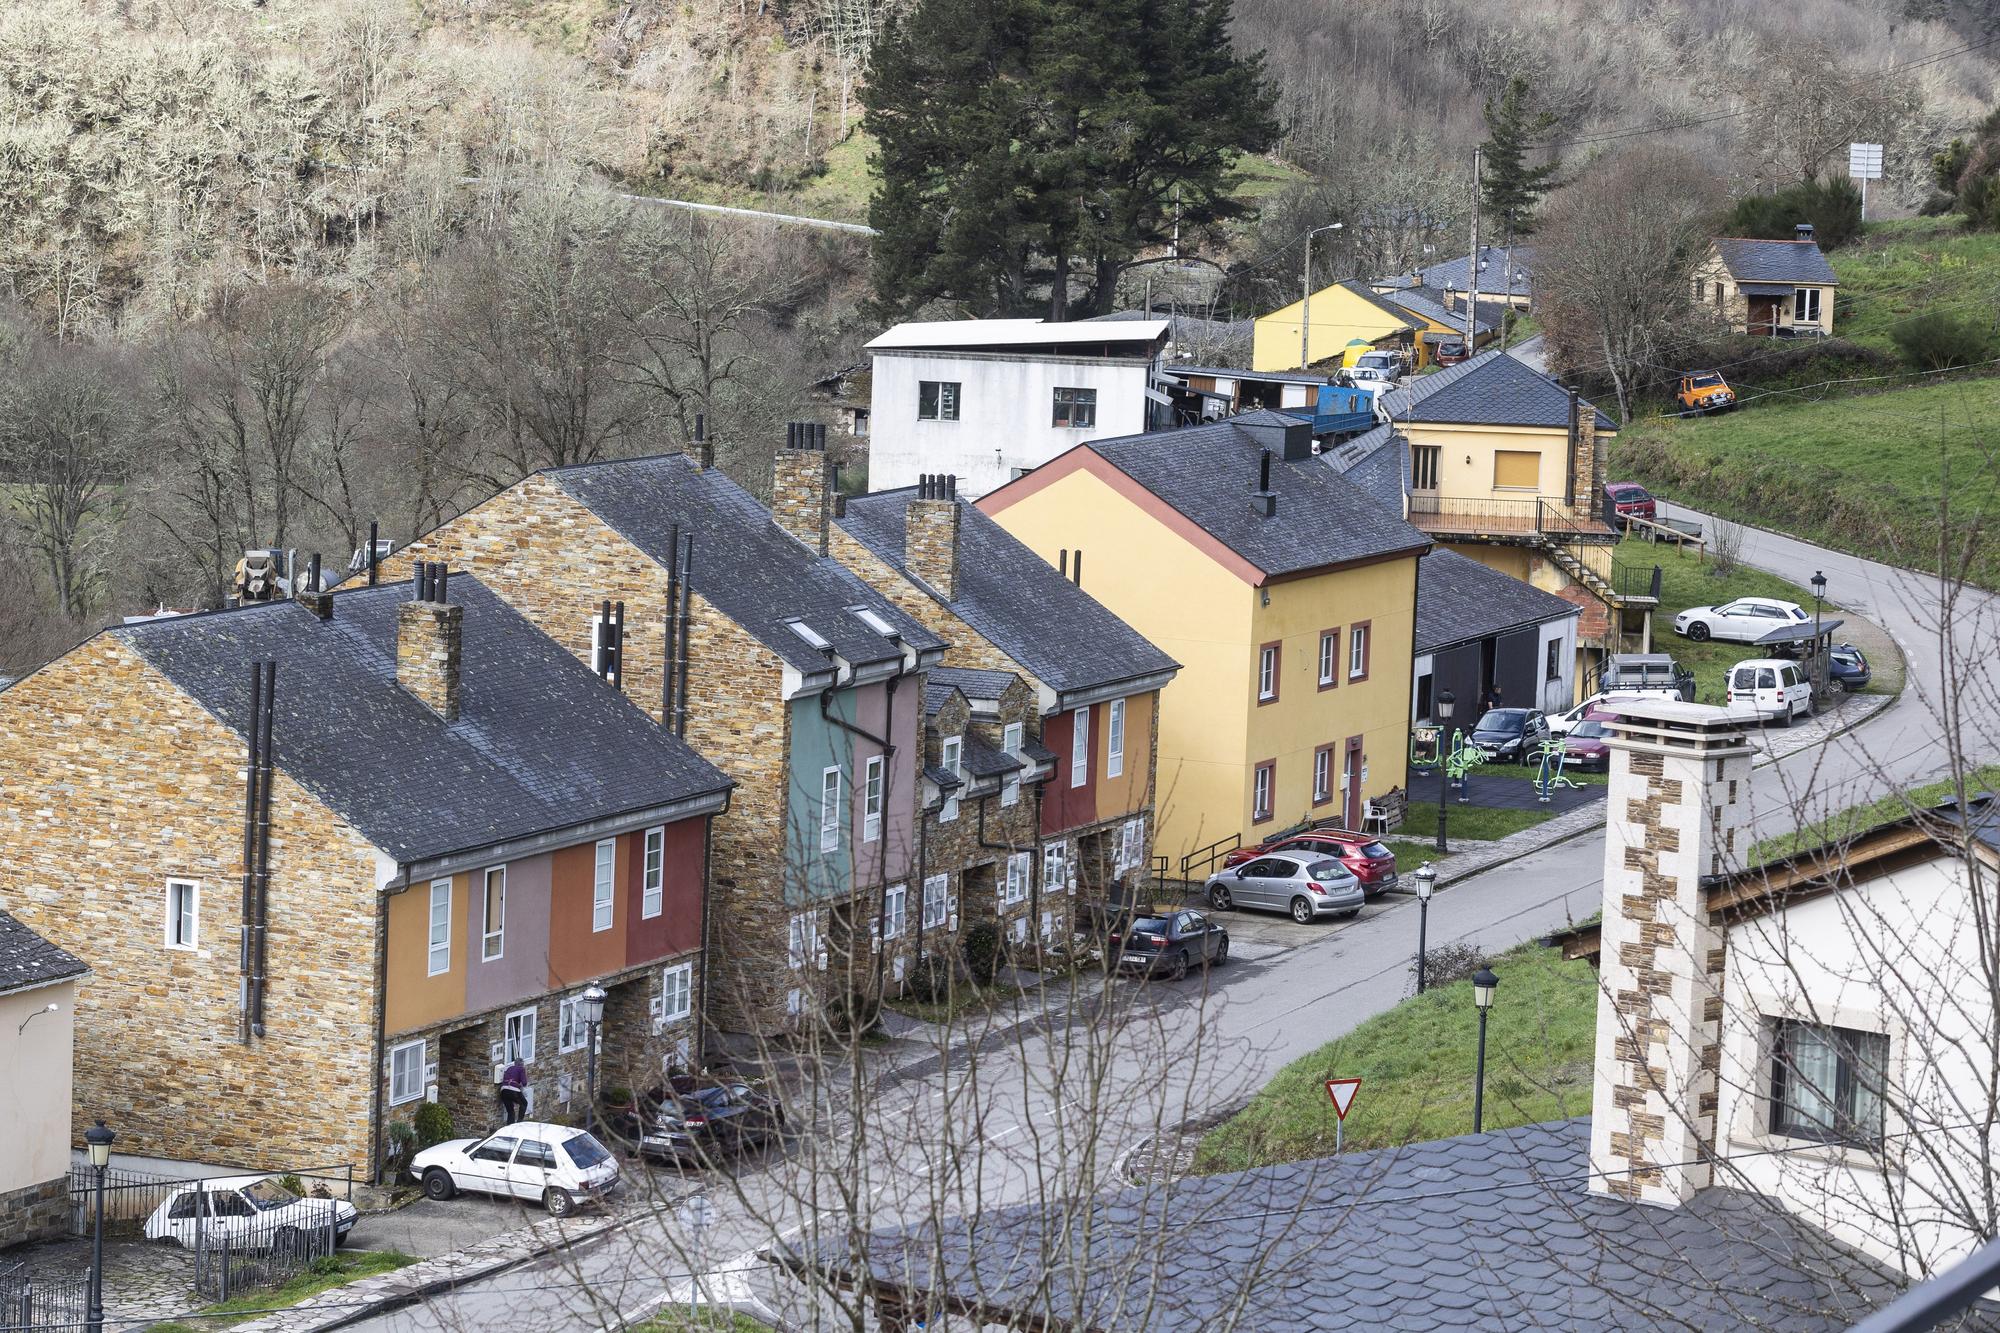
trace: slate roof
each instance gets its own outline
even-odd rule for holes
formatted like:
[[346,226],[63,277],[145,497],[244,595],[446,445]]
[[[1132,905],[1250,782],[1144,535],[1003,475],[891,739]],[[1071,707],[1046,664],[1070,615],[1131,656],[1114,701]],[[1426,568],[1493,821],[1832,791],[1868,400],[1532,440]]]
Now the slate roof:
[[[1179,669],[1178,664],[972,504],[960,501],[958,586],[955,599],[947,604],[953,613],[1059,695],[1086,692]],[[903,574],[907,507],[917,496],[913,486],[850,498],[837,525],[887,563]]]
[[264,658],[278,661],[273,738],[278,766],[382,850],[405,864],[724,792],[732,782],[467,573],[450,575],[448,600],[462,606],[461,718],[450,724],[396,684],[397,607],[412,595],[406,582],[335,592],[333,617],[325,622],[292,600],[110,629],[180,689],[241,736],[248,726],[250,663]]
[[1393,426],[1385,423],[1323,451],[1319,460],[1379,501],[1393,513],[1403,513],[1403,497],[1409,493],[1410,473],[1410,442]]
[[[1507,269],[1508,253],[1505,247],[1482,246],[1480,252],[1483,267],[1480,274],[1480,290],[1500,293],[1504,286],[1511,287],[1510,295],[1529,297],[1535,246],[1517,245],[1512,248],[1512,281],[1507,283],[1504,278]],[[1468,290],[1469,255],[1460,255],[1419,270],[1423,286],[1463,291]]]
[[[1528,426],[1567,429],[1569,393],[1557,380],[1494,348],[1451,367],[1413,378],[1406,386],[1384,394],[1381,407],[1396,422]],[[1616,422],[1599,410],[1596,427],[1603,432],[1616,431]]]
[[1724,267],[1740,283],[1770,283],[1838,286],[1837,277],[1815,241],[1721,237],[1713,242]]
[[[1423,549],[1429,538],[1402,520],[1400,505],[1391,509],[1329,468],[1310,463],[1288,464],[1256,429],[1275,430],[1297,423],[1297,417],[1262,409],[1202,425],[1089,442],[1086,446],[1266,575],[1276,576]],[[1252,509],[1261,451],[1272,448],[1271,485],[1279,500],[1276,514],[1267,518]]]
[[0,910],[0,995],[25,990],[87,975],[90,969],[81,961],[60,947],[47,940],[4,910]]
[[698,468],[690,457],[675,454],[549,470],[546,476],[662,566],[669,564],[673,529],[694,537],[692,588],[789,665],[807,674],[828,669],[828,658],[790,629],[787,622],[800,618],[827,641],[840,657],[857,668],[901,658],[901,648],[860,621],[848,608],[865,606],[892,624],[911,647],[920,651],[944,647],[943,641],[832,558],[820,556],[777,526],[768,508],[718,470]]
[[961,754],[961,767],[975,778],[997,777],[1022,770],[1026,765],[1018,759],[988,742],[976,731],[968,731],[963,738]]
[[[875,1234],[865,1243],[869,1275],[881,1282],[979,1299],[991,1310],[1046,1314],[1070,1327],[1197,1333],[1220,1326],[1265,1330],[1556,1329],[1600,1333],[1646,1328],[1773,1329],[1834,1333],[1900,1292],[1900,1284],[1877,1266],[1746,1192],[1710,1187],[1679,1209],[1653,1208],[1587,1193],[1589,1120],[1583,1118],[1102,1194],[1091,1202],[1092,1217],[1052,1217],[1033,1204]],[[826,1243],[816,1254],[822,1268],[853,1276],[845,1244]]]
[[1012,673],[998,670],[951,667],[933,667],[927,674],[927,687],[931,682],[957,688],[970,700],[999,700],[1008,687],[1019,678]]
[[[1441,288],[1418,286],[1382,294],[1382,298],[1423,318],[1443,325],[1462,334],[1464,323],[1463,311],[1450,309],[1445,303],[1446,292]],[[1480,300],[1477,304],[1476,331],[1491,334],[1498,329],[1506,307],[1501,302]]]
[[1418,569],[1416,652],[1428,652],[1581,613],[1576,605],[1449,549],[1436,548],[1421,559]]

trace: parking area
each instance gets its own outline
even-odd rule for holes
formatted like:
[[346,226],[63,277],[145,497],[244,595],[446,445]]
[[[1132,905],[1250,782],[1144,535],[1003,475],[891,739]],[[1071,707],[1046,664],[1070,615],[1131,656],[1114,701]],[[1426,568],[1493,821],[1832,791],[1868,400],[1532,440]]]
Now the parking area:
[[1391,895],[1368,900],[1358,917],[1347,919],[1325,919],[1306,924],[1296,923],[1283,913],[1243,909],[1215,913],[1209,909],[1197,886],[1183,897],[1184,906],[1203,912],[1225,927],[1229,936],[1231,962],[1258,962],[1313,944],[1387,910],[1395,900]]

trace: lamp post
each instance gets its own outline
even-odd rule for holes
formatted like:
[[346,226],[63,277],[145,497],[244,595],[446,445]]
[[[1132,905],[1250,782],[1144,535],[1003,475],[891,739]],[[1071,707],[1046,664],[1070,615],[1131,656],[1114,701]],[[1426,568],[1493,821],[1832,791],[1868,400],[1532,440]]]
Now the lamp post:
[[1420,909],[1416,991],[1420,995],[1425,992],[1427,975],[1427,917],[1428,905],[1434,889],[1437,873],[1431,862],[1425,861],[1413,874]]
[[1483,1089],[1488,1015],[1492,1006],[1498,979],[1489,967],[1483,966],[1473,977],[1474,997],[1479,1019],[1478,1049],[1475,1082],[1474,1133],[1483,1132]]
[[599,1030],[603,1015],[607,994],[601,987],[594,984],[585,989],[579,1000],[581,1015],[587,1027],[587,1080],[586,1131],[594,1131]]
[[104,1322],[102,1286],[105,1179],[115,1135],[100,1118],[84,1135],[89,1159],[95,1178],[94,1224],[86,1322],[87,1333],[102,1333]]
[[1303,276],[1301,351],[1301,370],[1306,369],[1310,364],[1309,347],[1310,301],[1312,290],[1311,250],[1313,237],[1322,232],[1335,231],[1344,228],[1344,223],[1336,222],[1310,230],[1306,235]]
[[1823,599],[1827,581],[1823,571],[1816,571],[1810,582],[1815,596],[1815,610],[1814,614],[1815,636],[1813,650],[1812,672],[1815,700],[1819,696],[1823,688],[1821,667],[1823,647],[1821,640],[1821,616]]
[[1446,813],[1449,793],[1449,776],[1446,766],[1450,726],[1455,700],[1454,694],[1447,688],[1439,691],[1436,700],[1436,709],[1439,725],[1438,752],[1439,796],[1435,843],[1435,850],[1440,856],[1448,853]]

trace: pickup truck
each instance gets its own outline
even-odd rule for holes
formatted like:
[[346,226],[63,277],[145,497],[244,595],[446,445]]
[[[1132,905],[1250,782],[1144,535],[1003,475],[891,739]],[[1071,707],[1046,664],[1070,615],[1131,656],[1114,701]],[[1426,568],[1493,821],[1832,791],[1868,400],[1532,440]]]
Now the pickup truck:
[[1721,374],[1714,372],[1703,372],[1680,377],[1674,397],[1684,411],[1703,414],[1727,410],[1736,404],[1736,396]]

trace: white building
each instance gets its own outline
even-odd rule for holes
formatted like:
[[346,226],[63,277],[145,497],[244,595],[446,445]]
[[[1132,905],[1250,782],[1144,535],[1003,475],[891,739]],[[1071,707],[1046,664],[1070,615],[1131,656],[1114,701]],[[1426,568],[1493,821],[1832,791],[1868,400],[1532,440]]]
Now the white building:
[[1643,699],[1626,705],[1612,752],[1602,925],[1570,932],[1566,951],[1599,960],[1600,988],[1591,1146],[1592,1191],[1675,1210],[1716,1188],[1746,1192],[1912,1279],[1930,1275],[1966,1256],[2000,1221],[2000,1094],[1992,1078],[2000,1062],[2000,927],[2000,803],[1987,797],[1894,821],[1770,864],[1744,870],[1751,749],[1741,723],[1719,708]]
[[62,1235],[68,1226],[75,999],[78,985],[89,976],[85,964],[0,910],[0,1131],[4,1131],[4,1146],[0,1146],[0,1251],[19,1243]]
[[900,323],[867,345],[873,364],[869,428],[869,486],[878,491],[914,485],[923,474],[955,474],[960,497],[976,498],[1087,440],[1137,434],[1163,423],[1169,399],[1156,385],[1170,324],[1164,319],[1051,324],[1034,318]]

